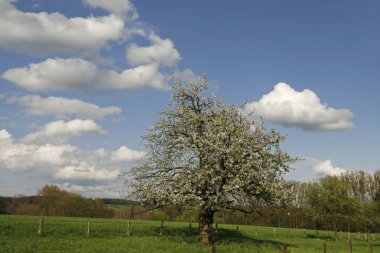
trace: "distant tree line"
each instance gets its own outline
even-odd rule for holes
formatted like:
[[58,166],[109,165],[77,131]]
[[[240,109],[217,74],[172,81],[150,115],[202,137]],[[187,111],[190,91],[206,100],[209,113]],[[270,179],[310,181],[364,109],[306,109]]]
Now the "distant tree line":
[[[380,171],[370,174],[362,171],[345,173],[339,176],[327,176],[311,182],[288,182],[288,186],[287,194],[281,202],[274,203],[271,205],[258,201],[252,212],[248,213],[236,212],[216,212],[214,222],[219,223],[250,224],[255,225],[298,228],[305,228],[319,230],[330,230],[335,231],[335,237],[338,231],[350,231],[354,232],[361,231],[367,231],[380,232]],[[199,210],[194,209],[180,210],[175,207],[166,207],[148,212],[144,212],[145,208],[136,203],[131,203],[121,208],[115,210],[115,217],[119,218],[138,219],[173,220],[182,221],[191,221],[196,222]]]
[[317,229],[330,229],[335,231],[335,237],[338,230],[346,231],[375,230],[380,231],[380,171],[370,174],[362,171],[345,173],[339,176],[327,176],[316,181],[307,183],[303,183],[295,182],[290,184],[289,198],[290,202],[290,206],[297,210],[303,210],[302,212],[305,217],[305,226]]
[[[345,173],[339,176],[327,176],[311,182],[288,182],[288,191],[282,202],[271,205],[258,202],[254,208],[255,212],[250,213],[234,212],[216,212],[214,223],[226,223],[298,228],[305,228],[319,230],[346,231],[365,231],[380,232],[380,171],[370,174],[362,171]],[[0,197],[0,214],[39,215],[117,218],[129,219],[164,220],[189,221],[196,222],[199,210],[195,209],[181,210],[174,206],[165,207],[160,209],[148,210],[139,203],[123,199],[89,199],[73,193],[68,192],[54,185],[47,185],[38,191],[37,196]]]
[[85,198],[77,194],[71,193],[64,190],[55,185],[46,185],[38,191],[37,196],[26,196],[4,197],[0,197],[0,214],[7,214],[30,215],[59,216],[82,217],[102,217],[106,218],[113,217],[114,214],[112,210],[106,207],[101,199],[91,199]]

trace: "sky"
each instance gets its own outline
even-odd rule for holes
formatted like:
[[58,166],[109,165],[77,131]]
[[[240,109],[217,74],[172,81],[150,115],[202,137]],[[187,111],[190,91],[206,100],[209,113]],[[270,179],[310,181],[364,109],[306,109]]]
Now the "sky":
[[263,117],[267,128],[273,128],[288,137],[282,146],[284,150],[300,159],[286,176],[286,180],[309,181],[328,175],[338,175],[344,172],[361,170],[370,173],[380,169],[380,158],[378,151],[380,119],[378,115],[380,87],[380,30],[379,1],[366,1],[240,0],[236,1],[218,0],[133,0],[0,0],[0,196],[33,195],[46,184],[55,184],[67,190],[88,197],[124,197],[126,191],[122,174],[140,161],[146,152],[141,138],[158,118],[157,112],[164,109],[169,99],[172,75],[183,81],[197,80],[202,74],[207,74],[210,90],[220,98],[225,97],[228,102],[240,105],[247,101],[244,111]]

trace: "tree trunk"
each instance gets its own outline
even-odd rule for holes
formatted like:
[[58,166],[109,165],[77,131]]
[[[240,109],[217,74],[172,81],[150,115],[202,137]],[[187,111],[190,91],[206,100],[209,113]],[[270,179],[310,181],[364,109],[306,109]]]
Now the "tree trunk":
[[208,245],[212,243],[212,229],[211,227],[213,223],[214,215],[214,211],[208,210],[201,210],[201,211],[198,216],[199,224],[199,241],[201,244]]

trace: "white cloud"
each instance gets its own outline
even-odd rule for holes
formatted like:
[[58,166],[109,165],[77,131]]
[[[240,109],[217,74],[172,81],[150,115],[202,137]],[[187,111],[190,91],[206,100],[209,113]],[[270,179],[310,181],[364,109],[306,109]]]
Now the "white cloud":
[[[94,151],[87,151],[71,145],[67,143],[61,143],[57,144],[44,142],[43,144],[26,142],[24,137],[16,139],[10,138],[11,134],[7,130],[3,129],[0,133],[8,138],[4,139],[0,138],[0,167],[18,173],[30,172],[39,173],[38,177],[44,176],[44,181],[57,182],[71,189],[76,189],[75,192],[79,192],[86,189],[90,192],[80,192],[90,196],[101,196],[118,194],[121,188],[122,181],[119,177],[120,173],[130,166],[125,162],[133,162],[140,158],[144,152],[132,150],[124,146],[115,151],[108,151],[102,148]],[[119,156],[122,152],[127,156],[114,160],[116,152]],[[115,191],[115,184],[121,184],[116,188],[120,188]]]
[[11,82],[28,90],[35,91],[68,90],[85,90],[90,89],[97,75],[97,66],[91,62],[76,58],[63,59],[61,58],[50,58],[40,63],[32,64],[27,67],[15,68],[8,70],[2,74],[3,78]]
[[37,132],[26,135],[23,140],[29,142],[37,141],[42,142],[54,139],[56,141],[60,141],[64,140],[68,137],[80,135],[84,133],[89,133],[104,134],[107,132],[100,126],[92,120],[87,120],[76,119],[66,122],[62,120],[54,121],[49,123],[44,126]]
[[9,100],[11,102],[16,102],[23,106],[26,113],[30,115],[43,116],[47,116],[52,115],[59,118],[66,118],[72,116],[78,117],[84,119],[99,119],[103,118],[108,115],[121,113],[121,108],[115,106],[102,108],[94,104],[89,103],[76,99],[72,99],[61,97],[54,97],[52,96],[45,98],[35,95],[28,95],[18,98],[19,97],[14,97]]
[[59,170],[54,176],[57,179],[61,179],[82,180],[84,179],[89,180],[110,180],[115,179],[120,175],[120,171],[118,170],[97,169],[93,167],[85,162],[82,162],[82,163],[76,166],[66,166]]
[[[27,90],[40,92],[76,90],[87,91],[94,88],[129,89],[136,89],[146,87],[157,89],[168,89],[168,83],[169,78],[161,69],[166,68],[173,69],[180,75],[191,79],[195,76],[189,68],[183,71],[175,70],[181,57],[173,42],[169,39],[162,39],[149,28],[132,21],[138,18],[137,10],[129,0],[84,0],[88,5],[95,8],[102,8],[111,12],[110,16],[96,17],[77,17],[69,18],[59,13],[33,12],[23,12],[19,10],[8,0],[0,0],[0,48],[11,50],[21,53],[43,55],[63,52],[87,57],[91,56],[94,61],[98,59],[102,63],[107,57],[96,56],[97,52],[106,45],[110,45],[108,49],[112,52],[114,43],[106,43],[113,41],[119,41],[126,44],[126,59],[130,67],[119,72],[112,69],[102,69],[92,62],[78,58],[49,58],[39,63],[32,63],[27,66],[12,68],[1,74],[3,78]],[[150,46],[141,46],[135,43],[131,43],[128,38],[133,36],[140,36],[150,41]],[[128,27],[124,28],[124,17],[129,22]]]
[[65,157],[65,154],[74,152],[76,149],[68,144],[58,145],[46,144],[40,145],[28,144],[20,142],[13,141],[10,143],[0,143],[0,163],[6,168],[14,171],[33,170],[44,170],[42,171],[54,170],[54,168],[64,165],[67,161]]
[[123,72],[119,73],[115,71],[111,70],[104,72],[99,80],[100,86],[108,88],[121,89],[136,89],[144,87],[148,87],[156,89],[168,89],[166,82],[165,76],[159,71],[159,66],[156,64],[146,64],[148,65],[143,65],[133,68],[124,70]]
[[1,129],[3,130],[0,130],[0,140],[9,139],[13,136],[5,129]]
[[323,160],[313,157],[303,157],[292,165],[293,169],[285,177],[286,180],[293,180],[297,181],[308,182],[317,178],[323,177],[328,175],[333,176],[338,176],[341,174],[346,172],[347,170],[343,168],[334,165],[330,159]]
[[152,45],[145,47],[138,46],[137,44],[132,44],[127,48],[126,55],[128,63],[134,66],[155,63],[162,65],[171,67],[176,65],[181,58],[179,52],[175,48],[173,42],[169,39],[162,39],[158,36],[153,33],[148,36]]
[[123,20],[116,15],[112,15],[101,17],[89,17],[85,18],[79,17],[68,18],[60,13],[54,13],[38,12],[40,13],[24,12],[18,10],[7,0],[0,0],[0,48],[20,52],[32,54],[43,54],[55,52],[79,52],[92,53],[96,52],[106,44],[109,40],[117,40],[121,37],[124,26]]
[[338,176],[346,172],[346,170],[338,167],[335,167],[333,166],[331,161],[329,160],[324,160],[326,161],[321,161],[315,165],[313,167],[314,170],[319,174],[334,176]]
[[158,89],[169,89],[166,83],[167,79],[159,70],[159,65],[154,63],[135,67],[125,70],[120,73],[113,70],[99,70],[96,65],[86,60],[74,58],[65,59],[59,58],[50,58],[40,63],[31,64],[27,67],[17,68],[10,69],[3,73],[2,77],[7,80],[12,82],[28,90],[45,92],[50,91],[81,90],[89,90],[97,88],[120,89],[137,89],[147,87]]
[[64,189],[69,192],[73,192],[79,194],[84,195],[88,197],[93,197],[97,198],[102,197],[111,197],[118,198],[123,197],[120,193],[121,189],[124,188],[123,185],[118,186],[112,185],[102,185],[104,184],[96,185],[81,185],[65,182],[67,183],[59,184],[60,188]]
[[112,153],[111,159],[114,161],[133,162],[140,160],[146,155],[146,153],[142,151],[138,151],[132,150],[125,146],[122,146],[117,150]]
[[288,127],[297,127],[304,130],[321,131],[340,131],[350,129],[353,127],[352,119],[353,113],[347,109],[337,109],[329,107],[325,104],[321,103],[319,98],[313,91],[306,89],[301,92],[296,91],[292,87],[285,83],[278,83],[271,92],[265,95],[257,102],[248,103],[245,108],[245,113],[254,111],[256,115],[262,116],[266,120]]
[[138,19],[139,16],[134,6],[130,1],[126,0],[106,0],[108,1],[100,0],[84,0],[88,5],[94,8],[102,8],[109,11],[109,12],[128,19],[134,20]]
[[181,71],[180,70],[176,70],[174,73],[175,78],[182,81],[197,81],[202,77],[197,75],[196,75],[192,70],[187,68]]

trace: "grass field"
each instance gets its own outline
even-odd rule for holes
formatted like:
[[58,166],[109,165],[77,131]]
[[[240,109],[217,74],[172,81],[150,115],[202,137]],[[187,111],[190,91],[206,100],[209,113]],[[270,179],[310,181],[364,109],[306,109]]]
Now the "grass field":
[[[211,252],[211,247],[204,246],[197,244],[197,223],[192,223],[192,233],[189,235],[189,223],[173,222],[165,222],[165,235],[159,236],[160,222],[154,221],[131,221],[131,237],[127,236],[128,220],[104,219],[90,219],[90,235],[86,235],[88,218],[45,217],[45,236],[39,236],[37,232],[39,217],[0,215],[0,253],[28,252],[39,253],[65,253],[84,252],[89,253],[144,252],[184,252]],[[273,235],[273,228],[264,227],[244,226],[240,225],[237,231],[236,225],[218,224],[218,231],[214,236],[215,243],[217,252],[234,252],[238,253],[251,252],[284,252],[285,244],[289,252],[296,253],[323,252],[323,243],[326,242],[328,252],[344,253],[349,252],[348,233],[341,233],[342,240],[334,241],[326,231],[320,232],[318,237],[315,236],[315,231],[307,230],[307,239],[304,238],[304,230],[298,229],[276,228],[276,236]],[[351,234],[353,253],[371,253],[369,243],[363,237],[359,240],[356,234]],[[380,234],[376,234],[372,246],[372,253],[380,253],[380,242],[375,240],[380,239]]]

